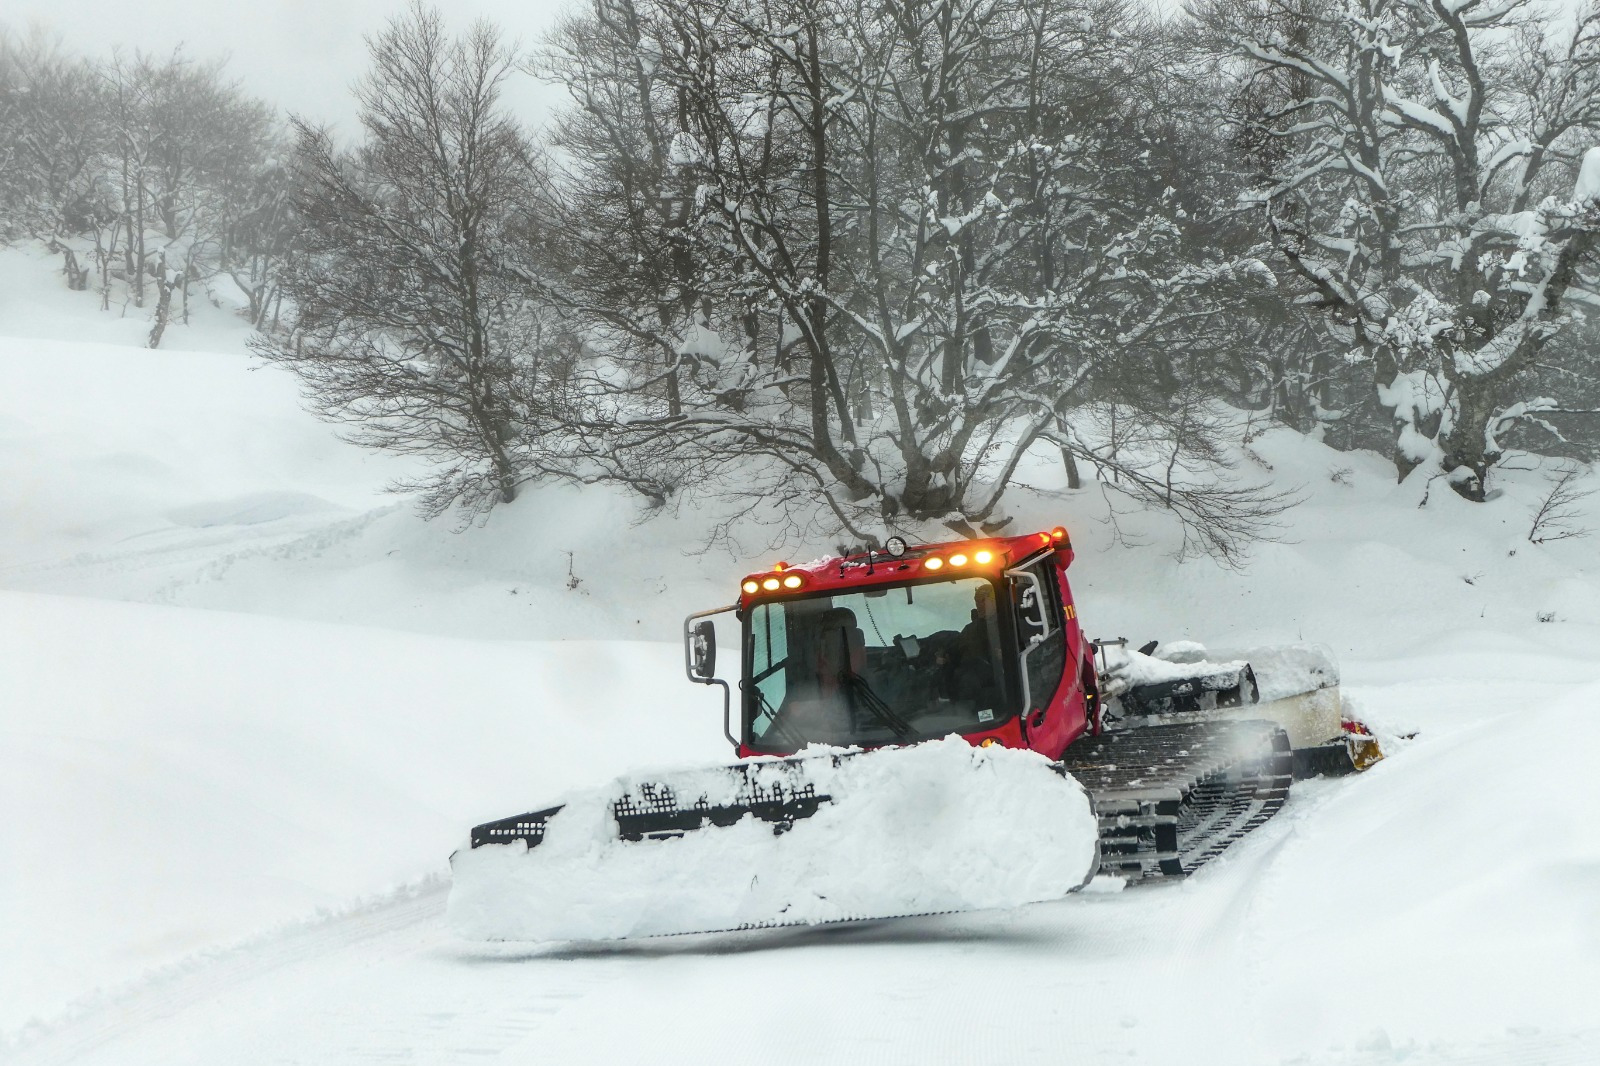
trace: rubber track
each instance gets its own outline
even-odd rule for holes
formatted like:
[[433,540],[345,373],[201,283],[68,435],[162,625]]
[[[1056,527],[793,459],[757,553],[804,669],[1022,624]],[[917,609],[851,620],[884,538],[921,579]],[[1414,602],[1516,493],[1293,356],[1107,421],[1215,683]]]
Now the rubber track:
[[1091,793],[1100,823],[1101,873],[1135,881],[1189,875],[1277,812],[1286,800],[1293,775],[1293,758],[1286,733],[1271,722],[1192,723],[1129,729],[1081,740],[1071,747],[1059,765]]

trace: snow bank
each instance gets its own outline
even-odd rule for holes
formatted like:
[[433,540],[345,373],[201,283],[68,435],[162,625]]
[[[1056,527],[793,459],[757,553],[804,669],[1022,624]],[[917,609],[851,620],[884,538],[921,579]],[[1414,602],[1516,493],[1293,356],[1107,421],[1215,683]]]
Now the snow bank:
[[[447,874],[446,858],[465,827],[514,810],[534,785],[555,793],[625,772],[644,750],[671,761],[708,761],[725,753],[718,702],[693,685],[662,683],[682,671],[682,649],[671,643],[465,641],[237,614],[0,591],[0,811],[0,947],[0,1036],[93,990],[130,981],[188,956],[401,885]],[[633,707],[625,718],[603,711]]]
[[[1408,701],[1438,713],[1418,739],[1366,774],[1337,783],[1299,783],[1282,820],[1288,836],[1269,875],[1258,882],[1250,918],[1278,954],[1253,1006],[1287,1062],[1316,1036],[1334,1040],[1340,1014],[1347,1039],[1378,1031],[1411,1039],[1464,1041],[1588,1030],[1590,1049],[1600,1045],[1594,1026],[1600,981],[1600,776],[1593,768],[1600,751],[1600,685],[1518,687],[1477,695],[1474,682],[1451,683],[1434,677]],[[1544,1057],[1536,1053],[1418,1057],[1421,1061],[1600,1062],[1590,1056]],[[1340,1010],[1308,1027],[1306,988],[1348,991]],[[1499,701],[1506,713],[1497,722],[1458,718],[1476,701],[1486,705]],[[1397,1047],[1394,1057],[1356,1061],[1414,1061]]]
[[[41,245],[29,242],[0,249],[0,334],[6,337],[108,344],[128,350],[133,362],[150,362],[147,344],[154,317],[154,298],[146,308],[133,307],[118,294],[106,310],[97,291],[68,289],[62,269],[64,256],[46,251]],[[191,288],[187,324],[178,313],[163,331],[161,353],[184,351],[240,351],[249,325],[233,311],[245,301],[230,301],[227,296],[238,291],[230,279],[219,279],[219,292],[212,298],[200,284]],[[94,393],[80,382],[79,396]],[[87,266],[87,257],[79,249],[79,261]]]
[[[540,486],[466,530],[455,516],[426,523],[384,487],[422,471],[422,460],[356,448],[302,409],[293,375],[244,354],[242,329],[219,352],[153,351],[106,344],[0,337],[0,482],[8,491],[0,522],[0,586],[27,591],[94,596],[489,639],[677,639],[684,614],[731,599],[739,575],[782,557],[774,552],[757,561],[706,549],[708,518],[696,509],[641,515],[638,498],[610,487]],[[16,271],[17,253],[0,249],[0,283]],[[8,295],[0,288],[0,334],[10,328]]]
[[[219,544],[213,554],[243,547],[241,537],[318,528],[386,503],[385,482],[415,469],[415,463],[357,449],[338,440],[334,430],[299,410],[298,385],[289,374],[240,354],[131,350],[112,345],[0,338],[0,482],[6,486],[8,511],[0,525],[0,566],[56,564],[80,554],[121,555],[127,572],[144,570],[160,552],[205,541]],[[115,595],[103,578],[94,591]]]
[[[530,486],[521,499],[467,530],[451,519],[427,523],[380,491],[390,479],[416,473],[419,460],[357,450],[299,408],[293,377],[244,354],[242,322],[206,335],[215,353],[160,352],[81,341],[116,338],[84,325],[81,293],[64,293],[49,264],[11,250],[0,259],[0,332],[75,338],[70,342],[0,341],[0,479],[11,489],[14,521],[0,521],[0,583],[9,588],[100,596],[489,639],[675,639],[685,613],[731,600],[738,576],[783,558],[810,557],[837,547],[826,538],[778,544],[779,523],[750,517],[737,525],[738,544],[707,549],[710,528],[729,511],[713,499],[646,512],[624,491],[603,486]],[[1599,565],[1586,540],[1529,544],[1529,520],[1549,489],[1540,471],[1498,470],[1492,500],[1477,505],[1429,488],[1425,471],[1396,486],[1392,462],[1371,452],[1339,453],[1286,429],[1268,429],[1235,457],[1262,477],[1301,488],[1306,503],[1286,515],[1285,541],[1258,546],[1248,570],[1225,570],[1204,559],[1177,567],[1169,555],[1182,539],[1167,514],[1129,507],[1105,485],[1067,492],[1058,449],[1041,445],[1025,457],[1007,506],[1020,529],[1070,528],[1078,557],[1070,579],[1089,636],[1128,635],[1134,643],[1181,633],[1240,648],[1302,639],[1329,643],[1341,660],[1391,656],[1455,628],[1486,628],[1537,642],[1600,624]],[[1600,495],[1580,504],[1576,527],[1600,529]]]
[[[1034,753],[995,747],[982,749],[953,737],[904,749],[886,749],[841,759],[825,754],[792,763],[776,760],[751,764],[751,775],[762,783],[808,781],[833,800],[782,834],[752,816],[724,829],[705,829],[667,840],[627,842],[617,838],[609,802],[652,778],[633,776],[604,789],[575,793],[550,821],[542,844],[530,850],[523,842],[461,850],[454,858],[449,917],[456,934],[468,939],[594,940],[724,929],[773,922],[812,924],[843,919],[1007,907],[1059,897],[1087,882],[1097,862],[1096,823],[1083,790]],[[728,803],[738,775],[703,771],[669,777],[680,797],[704,793],[712,804]]]

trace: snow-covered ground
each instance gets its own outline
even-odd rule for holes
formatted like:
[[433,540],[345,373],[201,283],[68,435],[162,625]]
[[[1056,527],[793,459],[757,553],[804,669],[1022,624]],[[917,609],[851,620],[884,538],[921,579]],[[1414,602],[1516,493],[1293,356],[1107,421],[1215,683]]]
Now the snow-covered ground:
[[644,517],[615,493],[541,488],[472,529],[420,521],[382,488],[405,464],[351,448],[296,407],[294,381],[243,354],[243,331],[214,307],[167,334],[171,351],[140,350],[145,325],[64,290],[36,254],[0,252],[0,687],[0,1060],[21,1063],[243,1063],[393,1061],[701,1062],[724,1057],[780,1062],[1594,1063],[1600,1053],[1600,574],[1591,540],[1527,541],[1540,475],[1510,472],[1499,498],[1475,507],[1417,481],[1395,486],[1381,457],[1336,453],[1280,430],[1258,437],[1244,470],[1304,487],[1306,502],[1242,573],[1167,557],[1172,534],[1158,515],[1120,518],[1135,544],[1114,544],[1100,491],[1061,492],[1059,472],[1041,457],[1016,505],[1025,525],[1071,527],[1080,613],[1093,633],[1238,645],[1305,639],[1332,647],[1358,710],[1385,733],[1418,732],[1365,776],[1297,784],[1285,812],[1188,882],[975,914],[606,945],[488,946],[454,939],[443,921],[449,855],[470,825],[643,766],[725,760],[716,695],[684,682],[677,633],[684,613],[728,601],[745,569],[832,545],[709,547],[698,509]]

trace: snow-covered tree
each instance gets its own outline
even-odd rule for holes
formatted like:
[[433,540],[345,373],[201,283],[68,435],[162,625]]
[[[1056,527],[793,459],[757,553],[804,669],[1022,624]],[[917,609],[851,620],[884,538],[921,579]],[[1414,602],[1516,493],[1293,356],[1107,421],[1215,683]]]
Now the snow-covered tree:
[[251,182],[277,149],[277,132],[270,107],[245,95],[224,77],[222,63],[195,63],[178,50],[163,60],[141,53],[115,56],[101,71],[107,103],[109,168],[120,191],[123,271],[135,305],[144,306],[147,283],[156,293],[151,343],[155,347],[174,309],[172,300],[179,296],[185,320],[191,284],[222,269],[223,238],[232,221],[237,186]]
[[17,41],[0,35],[0,239],[33,238],[62,254],[69,288],[87,288],[90,265],[69,237],[100,231],[117,218],[114,188],[104,166],[111,132],[105,120],[105,100],[101,78],[92,63],[64,52],[57,43],[37,34]]
[[258,352],[297,371],[312,407],[325,417],[351,425],[350,438],[362,444],[425,455],[436,462],[434,473],[419,483],[424,511],[436,515],[458,502],[473,510],[512,500],[528,476],[536,443],[534,412],[541,402],[538,359],[544,354],[537,315],[529,314],[524,264],[537,171],[527,138],[499,103],[499,89],[513,65],[510,51],[493,28],[481,22],[460,39],[449,39],[437,12],[415,7],[369,40],[373,68],[357,90],[366,140],[352,152],[340,151],[327,131],[298,122],[294,207],[304,225],[283,284],[293,314],[292,329],[264,336],[253,345]]
[[1599,304],[1595,252],[1600,210],[1583,178],[1572,184],[1582,152],[1600,141],[1600,15],[1592,5],[1575,17],[1529,0],[1218,0],[1199,12],[1218,46],[1239,56],[1262,91],[1259,133],[1272,143],[1270,174],[1246,199],[1261,206],[1279,254],[1301,284],[1289,294],[1318,311],[1347,358],[1371,368],[1380,402],[1393,416],[1394,459],[1401,477],[1423,464],[1438,469],[1464,497],[1481,500],[1508,431],[1563,405],[1560,398],[1533,390],[1542,353],[1568,323],[1575,306]]
[[[1180,506],[1169,478],[1145,482],[1134,468],[1160,454],[1168,474],[1217,459],[1207,419],[1175,416],[1171,394],[1154,387],[1156,368],[1215,320],[1222,295],[1272,282],[1261,262],[1185,259],[1171,190],[1141,149],[1161,117],[1140,91],[1157,56],[1134,41],[1135,16],[1114,0],[725,0],[596,0],[590,15],[564,27],[543,66],[574,91],[577,107],[560,134],[571,167],[564,186],[562,251],[551,292],[587,324],[607,367],[592,378],[590,419],[621,454],[660,464],[664,456],[749,498],[823,502],[838,527],[863,535],[908,522],[938,521],[963,532],[1005,524],[1003,497],[1023,452],[1041,440],[1056,440],[1099,464],[1128,468],[1126,484]],[[1113,452],[1082,436],[1072,413],[1092,403],[1118,404],[1148,431],[1140,448]],[[1232,538],[1251,525],[1234,521],[1265,500],[1242,489],[1217,487],[1186,514]],[[1204,510],[1231,492],[1239,512]]]
[[[151,337],[157,344],[171,315],[186,318],[192,284],[208,284],[221,270],[236,273],[239,259],[257,273],[271,264],[285,240],[269,202],[283,200],[280,134],[270,109],[225,79],[221,63],[197,63],[176,52],[163,60],[137,52],[98,62],[70,54],[46,36],[35,34],[17,41],[0,36],[0,227],[0,239],[35,239],[63,258],[63,270],[70,288],[87,289],[97,279],[103,307],[110,306],[116,286],[134,306],[145,306],[147,288],[157,286]],[[240,283],[252,299],[265,296]]]

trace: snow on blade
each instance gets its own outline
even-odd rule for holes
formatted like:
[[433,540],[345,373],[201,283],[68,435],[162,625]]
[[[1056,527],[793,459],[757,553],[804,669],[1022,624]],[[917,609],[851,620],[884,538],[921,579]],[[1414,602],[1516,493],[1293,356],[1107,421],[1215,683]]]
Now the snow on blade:
[[[622,778],[609,787],[570,795],[535,849],[520,842],[460,850],[454,857],[448,920],[456,934],[467,939],[548,941],[617,939],[778,923],[811,924],[858,918],[1008,907],[1060,897],[1086,882],[1097,865],[1097,826],[1085,792],[1034,752],[973,747],[956,737],[902,749],[884,749],[841,759],[826,755],[749,763],[754,776],[799,775],[833,800],[782,834],[750,815],[730,827],[700,829],[676,838],[630,842],[619,839],[609,806],[614,797],[636,791],[640,779]],[[706,784],[709,802],[716,803],[720,771],[697,771],[672,780],[680,796],[694,795],[687,783]]]
[[1330,649],[1319,644],[1296,643],[1238,648],[1213,648],[1209,654],[1219,659],[1248,661],[1251,665],[1257,682],[1260,702],[1264,703],[1339,685],[1340,676],[1338,666]]
[[1191,640],[1164,642],[1150,655],[1118,646],[1106,647],[1106,695],[1117,695],[1134,687],[1205,676],[1250,665],[1258,686],[1259,702],[1269,702],[1338,685],[1339,671],[1331,651],[1322,645],[1301,643],[1234,648],[1209,648]]

